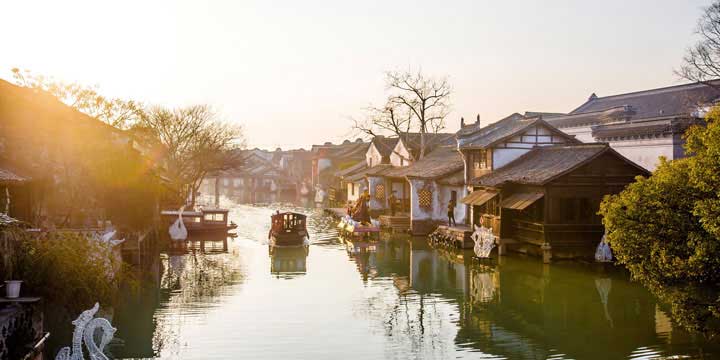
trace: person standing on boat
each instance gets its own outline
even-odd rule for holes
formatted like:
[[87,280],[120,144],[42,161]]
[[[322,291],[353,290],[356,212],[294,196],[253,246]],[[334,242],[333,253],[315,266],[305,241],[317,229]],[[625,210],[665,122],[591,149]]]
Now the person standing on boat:
[[395,216],[397,199],[395,193],[396,195],[396,191],[392,191],[392,192],[388,199],[391,216]]
[[448,218],[448,226],[457,226],[454,216],[454,210],[456,205],[454,200],[450,200],[448,204],[447,212]]

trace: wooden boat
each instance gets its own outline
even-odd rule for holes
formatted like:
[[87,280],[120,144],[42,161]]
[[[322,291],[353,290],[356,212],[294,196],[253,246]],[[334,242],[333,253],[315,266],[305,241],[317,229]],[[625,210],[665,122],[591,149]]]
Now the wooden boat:
[[236,224],[232,222],[228,222],[228,209],[202,209],[198,211],[182,211],[184,212],[166,210],[161,212],[161,216],[163,220],[168,226],[178,220],[176,219],[181,219],[189,235],[196,235],[201,234],[206,235],[213,234],[226,234],[231,230],[237,228]]
[[306,245],[306,241],[309,237],[306,227],[306,215],[292,212],[287,212],[281,213],[279,212],[271,216],[271,227],[269,235],[270,246],[301,246]]

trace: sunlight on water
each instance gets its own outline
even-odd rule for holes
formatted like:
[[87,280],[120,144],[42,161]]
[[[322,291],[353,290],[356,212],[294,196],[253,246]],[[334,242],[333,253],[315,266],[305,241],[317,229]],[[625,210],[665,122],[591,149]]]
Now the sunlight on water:
[[[538,259],[513,256],[479,262],[468,252],[430,247],[425,239],[384,238],[377,242],[349,241],[338,237],[334,220],[318,210],[277,204],[273,205],[233,205],[230,216],[238,226],[237,237],[228,242],[227,253],[172,255],[162,255],[162,275],[153,300],[118,308],[118,334],[125,344],[114,351],[119,357],[155,357],[165,359],[379,359],[421,359],[473,358],[490,359],[642,359],[717,354],[717,346],[701,342],[676,329],[661,307],[645,289],[628,281],[624,272],[602,266],[575,264],[543,265]],[[277,210],[307,213],[311,244],[308,249],[270,252],[267,239],[270,215]]]

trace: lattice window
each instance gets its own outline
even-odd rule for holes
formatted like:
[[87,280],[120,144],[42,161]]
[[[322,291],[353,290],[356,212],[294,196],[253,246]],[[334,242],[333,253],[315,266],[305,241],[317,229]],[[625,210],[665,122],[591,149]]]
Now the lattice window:
[[375,198],[380,201],[384,201],[385,199],[385,185],[383,184],[376,184],[375,189]]
[[419,206],[422,208],[431,208],[432,206],[432,193],[433,192],[428,189],[424,188],[418,191],[418,198]]

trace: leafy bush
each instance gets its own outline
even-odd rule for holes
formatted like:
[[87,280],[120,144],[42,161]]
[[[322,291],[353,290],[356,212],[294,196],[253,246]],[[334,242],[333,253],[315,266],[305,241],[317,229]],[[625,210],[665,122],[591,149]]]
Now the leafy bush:
[[628,268],[633,278],[641,281],[664,302],[670,305],[675,320],[688,329],[708,334],[720,333],[720,236],[720,108],[715,108],[706,116],[707,126],[694,126],[687,131],[685,148],[690,157],[671,161],[661,159],[660,165],[648,179],[640,177],[619,194],[605,198],[600,208],[610,244],[618,261]]
[[15,266],[16,277],[24,281],[24,292],[42,296],[51,304],[63,307],[71,313],[77,313],[97,302],[110,305],[117,296],[120,283],[127,280],[134,282],[129,275],[131,272],[123,270],[122,260],[114,254],[111,246],[75,233],[51,233],[46,236],[40,237],[28,236],[17,244],[17,262]]

